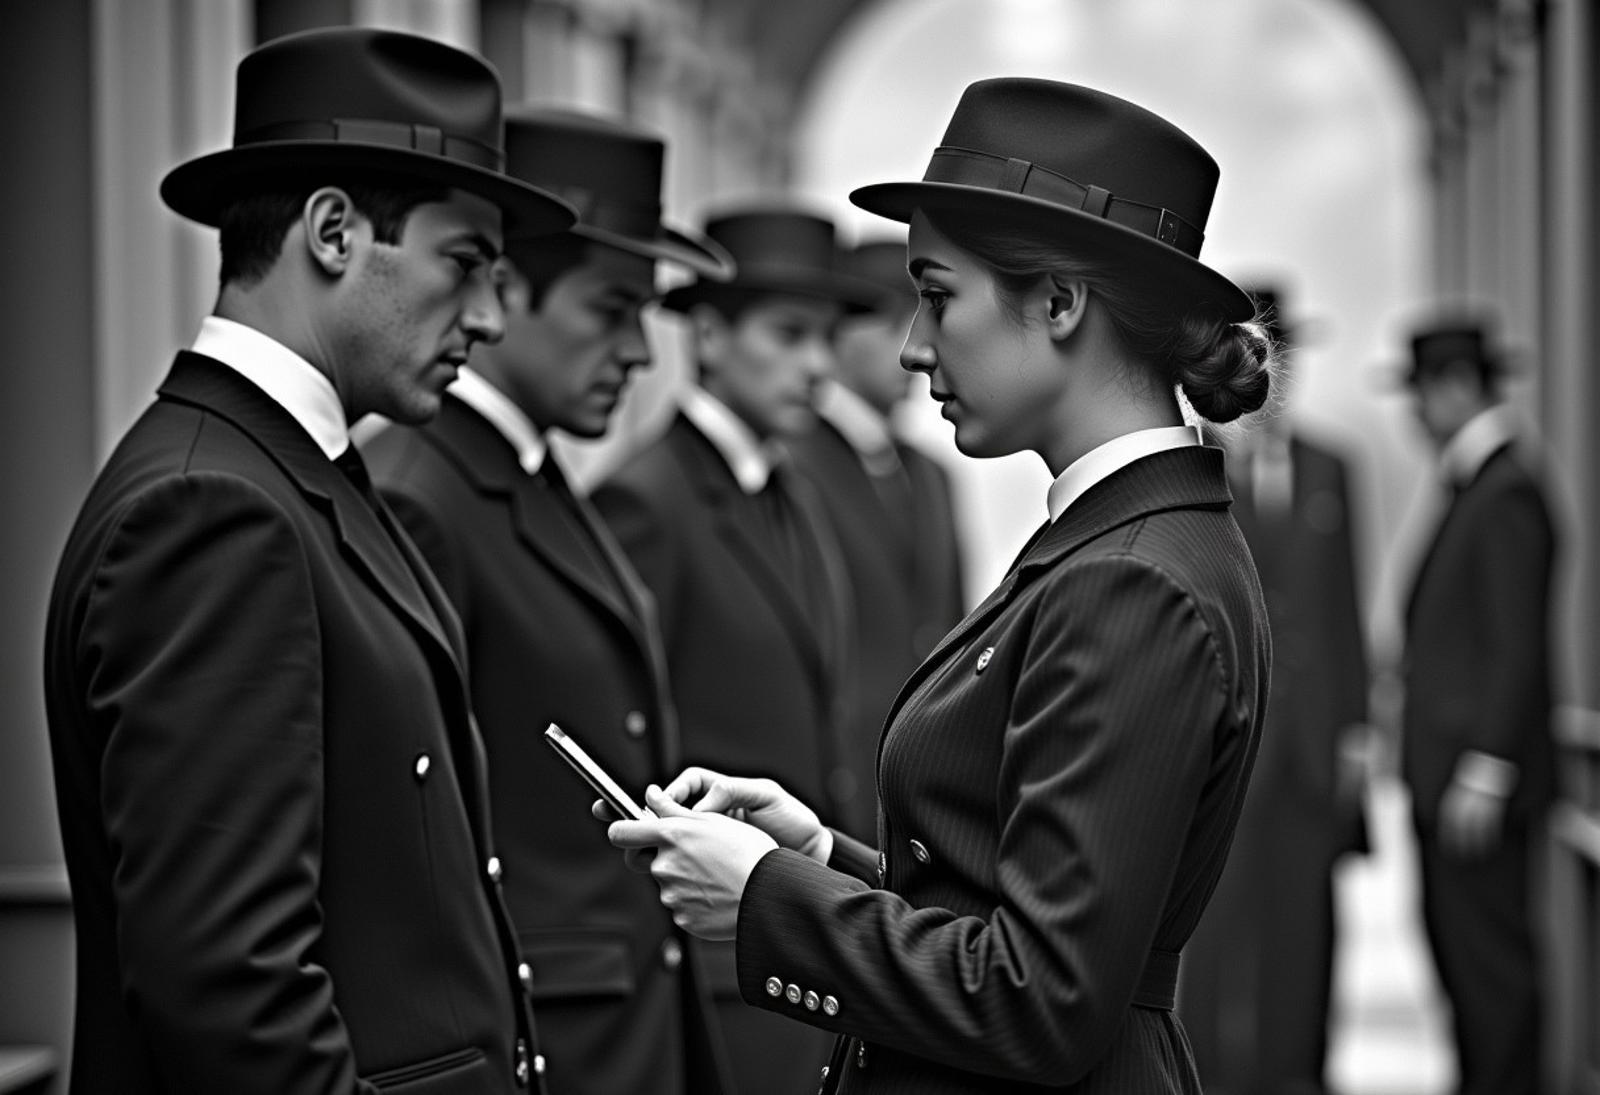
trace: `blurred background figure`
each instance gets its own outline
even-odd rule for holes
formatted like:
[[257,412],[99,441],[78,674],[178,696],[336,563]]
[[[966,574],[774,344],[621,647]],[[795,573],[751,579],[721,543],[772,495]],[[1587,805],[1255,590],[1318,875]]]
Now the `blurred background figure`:
[[1507,359],[1480,320],[1453,320],[1419,330],[1411,339],[1412,361],[1406,379],[1423,432],[1437,453],[1440,484],[1449,497],[1406,601],[1402,773],[1410,787],[1421,869],[1423,920],[1442,986],[1451,1004],[1461,1095],[1529,1095],[1542,1089],[1541,984],[1533,905],[1533,885],[1555,785],[1551,716],[1550,593],[1557,538],[1539,476],[1512,409],[1501,401]]
[[[701,278],[667,292],[662,304],[690,319],[698,374],[664,435],[637,454],[596,490],[592,497],[655,596],[682,728],[682,753],[686,763],[777,778],[828,820],[853,816],[854,783],[844,762],[841,732],[854,701],[854,597],[836,538],[810,483],[790,468],[781,444],[816,428],[816,389],[833,370],[832,330],[844,311],[871,308],[877,292],[838,272],[833,222],[790,206],[727,208],[707,221],[705,234],[730,253],[738,269],[728,283]],[[826,1034],[747,1006],[740,997],[730,945],[708,944],[713,989],[739,1092],[813,1092],[829,1046]]]
[[[1234,1095],[1314,1095],[1324,1091],[1335,932],[1333,872],[1339,857],[1368,847],[1362,807],[1366,771],[1368,667],[1355,562],[1354,500],[1347,463],[1335,449],[1306,437],[1281,406],[1224,437],[1234,497],[1233,512],[1255,558],[1270,618],[1274,658],[1266,726],[1234,844],[1211,906],[1185,951],[1179,1005],[1207,1092]],[[1276,286],[1247,287],[1270,336],[1282,351],[1281,391],[1291,384],[1296,333]]]
[[863,841],[876,840],[875,762],[879,735],[891,701],[922,657],[964,614],[960,564],[948,476],[936,460],[894,434],[894,413],[911,389],[912,374],[900,367],[899,354],[918,300],[906,269],[906,242],[901,238],[862,243],[843,255],[843,269],[880,291],[873,309],[841,317],[835,330],[836,372],[818,391],[818,428],[788,443],[796,468],[811,479],[837,535],[855,596],[854,614],[858,660],[855,703],[843,726],[844,759],[854,792],[841,827]]

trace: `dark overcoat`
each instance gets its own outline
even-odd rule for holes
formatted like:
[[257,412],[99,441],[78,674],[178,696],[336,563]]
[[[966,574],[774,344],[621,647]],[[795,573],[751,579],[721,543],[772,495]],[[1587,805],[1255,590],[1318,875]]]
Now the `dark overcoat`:
[[664,786],[680,769],[678,730],[652,598],[592,509],[558,481],[524,472],[512,447],[486,419],[459,399],[448,396],[439,418],[421,429],[388,428],[365,446],[375,480],[428,559],[463,621],[469,650],[472,702],[489,752],[495,837],[505,869],[505,893],[530,972],[535,1014],[547,1047],[550,1087],[565,1093],[714,1092],[722,1090],[714,1018],[697,971],[697,944],[674,926],[649,875],[630,871],[588,811],[596,796],[544,742],[543,731],[553,721],[564,728],[636,797],[652,782]]
[[879,750],[881,813],[877,867],[842,837],[831,870],[790,851],[769,852],[750,877],[738,916],[739,983],[747,1001],[851,1038],[830,1079],[848,1092],[920,1093],[1042,1090],[1147,1095],[1200,1091],[1184,1038],[1170,1007],[1177,959],[1217,880],[1242,803],[1265,709],[1271,649],[1261,593],[1245,544],[1229,512],[1230,495],[1219,450],[1194,447],[1147,455],[1094,485],[1033,544],[996,590],[939,645],[901,691]]
[[395,535],[290,414],[251,383],[216,361],[182,352],[152,404],[116,449],[88,496],[62,558],[49,608],[45,659],[46,693],[62,832],[77,931],[77,1011],[72,1088],[79,1094],[369,1092],[402,1085],[407,1094],[462,1095],[519,1090],[516,1075],[537,1061],[490,838],[481,746],[470,717],[457,620],[413,548]]

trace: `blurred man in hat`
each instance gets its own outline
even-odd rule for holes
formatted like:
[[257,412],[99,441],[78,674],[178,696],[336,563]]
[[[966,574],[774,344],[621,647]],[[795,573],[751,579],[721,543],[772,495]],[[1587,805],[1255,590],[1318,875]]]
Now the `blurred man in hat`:
[[431,1091],[516,1091],[543,1083],[490,833],[480,747],[469,713],[459,622],[420,557],[373,496],[347,427],[369,411],[411,423],[431,418],[472,346],[500,338],[504,321],[490,275],[508,222],[530,232],[561,230],[573,221],[567,205],[502,173],[499,81],[481,59],[423,38],[372,30],[331,29],[282,38],[255,50],[238,65],[234,146],[180,165],[162,182],[162,198],[179,214],[221,230],[222,284],[216,307],[95,482],[64,551],[49,610],[45,674],[59,809],[79,939],[73,1092],[355,1092],[426,1081]]
[[1539,961],[1530,904],[1545,816],[1554,794],[1554,748],[1551,729],[1550,586],[1557,539],[1544,493],[1501,392],[1507,364],[1480,321],[1440,323],[1415,333],[1407,382],[1422,429],[1438,453],[1438,469],[1451,499],[1414,579],[1405,612],[1402,774],[1410,786],[1421,868],[1424,923],[1443,987],[1451,1003],[1462,1095],[1526,1095],[1542,1088]]
[[[665,435],[632,458],[593,496],[657,599],[683,732],[682,755],[686,763],[769,775],[792,788],[825,817],[841,817],[855,791],[838,736],[851,701],[853,604],[837,543],[810,485],[790,468],[781,444],[816,427],[815,391],[833,369],[832,330],[845,310],[870,308],[877,294],[837,270],[833,223],[794,208],[766,207],[730,211],[707,222],[705,233],[732,254],[738,273],[726,283],[701,277],[666,294],[663,304],[689,318],[699,376]],[[717,943],[712,951],[713,982],[740,1092],[812,1092],[828,1048],[820,1033],[750,1008],[739,997],[730,947]]]
[[[1180,1008],[1206,1089],[1238,1095],[1316,1095],[1324,1090],[1335,934],[1333,874],[1340,857],[1367,848],[1363,810],[1369,674],[1355,561],[1355,508],[1348,464],[1335,448],[1310,437],[1282,412],[1266,415],[1225,440],[1234,499],[1232,510],[1256,562],[1271,623],[1274,664],[1262,741],[1232,849],[1208,911],[1185,950]],[[1284,314],[1283,295],[1273,286],[1246,287],[1280,355],[1280,379],[1289,382],[1299,332]]]
[[543,728],[557,722],[636,795],[652,782],[663,784],[681,768],[679,735],[652,598],[592,507],[573,492],[547,437],[553,429],[589,439],[604,434],[629,374],[650,362],[641,313],[656,300],[655,269],[661,260],[709,277],[727,276],[729,261],[715,245],[661,224],[661,190],[665,146],[659,138],[616,120],[545,108],[507,117],[508,171],[574,202],[581,219],[564,237],[509,241],[499,274],[506,313],[506,339],[478,354],[447,390],[443,413],[422,430],[386,429],[366,449],[376,481],[431,563],[467,627],[473,706],[490,755],[494,828],[554,1089],[569,1094],[725,1092],[720,1041],[696,953],[699,944],[675,928],[648,878],[627,869],[588,814],[594,795],[543,742]]
[[899,365],[899,352],[918,302],[907,272],[905,239],[883,239],[860,244],[843,254],[843,269],[879,290],[877,304],[869,311],[842,316],[835,331],[836,373],[818,389],[818,428],[790,443],[796,466],[813,481],[839,539],[855,596],[856,649],[858,654],[856,706],[845,727],[844,749],[853,792],[842,827],[860,840],[876,840],[875,762],[879,734],[891,702],[920,659],[965,613],[948,475],[938,462],[895,436],[891,416],[907,395],[913,375]]

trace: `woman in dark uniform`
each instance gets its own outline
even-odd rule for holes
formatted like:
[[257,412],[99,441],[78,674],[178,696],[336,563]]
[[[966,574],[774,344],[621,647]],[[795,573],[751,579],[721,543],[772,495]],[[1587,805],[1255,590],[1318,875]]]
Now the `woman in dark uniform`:
[[989,597],[944,639],[902,689],[880,741],[878,850],[830,830],[776,784],[692,769],[646,799],[659,818],[612,825],[613,844],[654,851],[649,865],[677,922],[699,935],[736,940],[741,992],[748,1003],[842,1035],[826,1084],[847,1092],[1065,1091],[1127,1094],[1200,1092],[1186,1038],[1171,1009],[1180,951],[1204,909],[1227,853],[1260,734],[1270,645],[1257,575],[1233,517],[1221,450],[1202,445],[1183,408],[1216,423],[1256,410],[1268,396],[1270,350],[1243,292],[1196,260],[1218,173],[1214,160],[1177,128],[1135,105],[1089,89],[1041,80],[1003,79],[968,87],[923,181],[868,186],[851,195],[858,206],[910,224],[908,264],[922,300],[901,355],[904,367],[925,373],[963,452],[982,457],[1034,450],[1052,470],[1048,521]]

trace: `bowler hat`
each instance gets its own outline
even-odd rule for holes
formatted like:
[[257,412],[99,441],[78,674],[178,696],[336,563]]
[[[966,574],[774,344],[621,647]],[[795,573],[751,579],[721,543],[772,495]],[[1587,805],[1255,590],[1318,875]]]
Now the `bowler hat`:
[[569,230],[572,234],[640,255],[676,262],[700,275],[723,281],[733,273],[733,261],[717,243],[662,224],[661,188],[666,143],[652,133],[620,121],[566,109],[534,107],[506,113],[507,173],[554,193],[575,207],[579,222]]
[[878,290],[842,271],[832,221],[799,209],[772,208],[730,210],[707,220],[704,233],[731,256],[737,270],[724,284],[702,278],[669,291],[661,300],[664,307],[684,313],[697,304],[729,299],[739,294],[768,293],[814,297],[841,303],[847,311],[871,311],[877,304]]
[[907,223],[918,209],[1004,215],[1029,221],[1064,244],[1080,245],[1124,266],[1169,295],[1174,309],[1211,308],[1233,323],[1251,318],[1251,302],[1235,284],[1197,260],[1220,170],[1211,156],[1187,134],[1148,110],[1114,96],[1076,85],[1032,78],[998,78],[972,83],[964,92],[922,181],[873,184],[853,191],[849,199],[864,210]]
[[318,174],[354,170],[469,191],[501,207],[508,223],[526,232],[557,232],[573,224],[573,211],[562,201],[503,172],[501,92],[498,77],[485,61],[469,53],[423,37],[377,29],[340,27],[306,31],[275,39],[248,53],[237,66],[233,146],[180,164],[161,181],[161,196],[173,210],[200,223],[216,226],[230,201],[288,183],[318,182]]
[[1483,323],[1473,320],[1448,320],[1416,330],[1411,339],[1411,361],[1403,379],[1406,385],[1416,385],[1423,377],[1434,376],[1452,367],[1463,365],[1469,366],[1485,379],[1501,375],[1510,370],[1506,354],[1493,346]]

